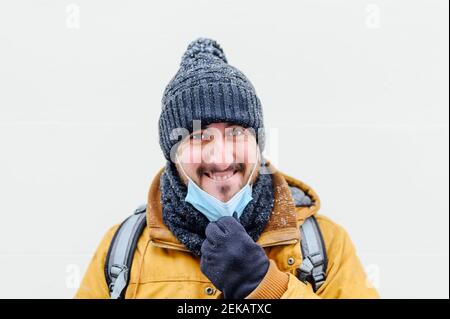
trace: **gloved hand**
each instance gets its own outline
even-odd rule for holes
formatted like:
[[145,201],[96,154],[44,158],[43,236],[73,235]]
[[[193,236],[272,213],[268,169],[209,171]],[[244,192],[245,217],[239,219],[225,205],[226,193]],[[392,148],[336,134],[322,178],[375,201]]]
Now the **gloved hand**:
[[201,270],[211,281],[217,288],[223,292],[224,298],[231,299],[243,299],[253,291],[259,284],[266,274],[269,267],[269,260],[262,247],[255,243],[252,238],[248,235],[245,229],[235,217],[225,216],[214,222],[210,222],[206,229],[206,239],[203,243],[201,249]]

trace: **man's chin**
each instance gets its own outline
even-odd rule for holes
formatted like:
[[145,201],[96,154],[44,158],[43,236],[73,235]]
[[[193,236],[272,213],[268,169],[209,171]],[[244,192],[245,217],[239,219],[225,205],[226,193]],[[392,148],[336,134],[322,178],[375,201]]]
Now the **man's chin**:
[[243,176],[242,172],[236,172],[230,177],[224,180],[214,179],[205,175],[202,176],[201,182],[201,186],[203,190],[207,192],[211,195],[224,202],[230,199],[234,194],[238,192],[240,188],[243,183]]

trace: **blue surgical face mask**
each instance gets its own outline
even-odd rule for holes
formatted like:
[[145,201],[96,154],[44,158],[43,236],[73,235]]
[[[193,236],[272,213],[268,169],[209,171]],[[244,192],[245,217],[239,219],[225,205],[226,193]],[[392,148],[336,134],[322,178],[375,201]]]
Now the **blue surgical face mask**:
[[258,162],[257,160],[245,186],[230,199],[226,202],[221,201],[200,188],[186,173],[182,167],[182,163],[178,161],[182,170],[188,181],[188,187],[187,196],[185,197],[185,201],[190,203],[198,210],[202,213],[211,221],[215,221],[224,216],[231,216],[235,215],[239,219],[245,208],[252,199],[252,187],[250,184]]

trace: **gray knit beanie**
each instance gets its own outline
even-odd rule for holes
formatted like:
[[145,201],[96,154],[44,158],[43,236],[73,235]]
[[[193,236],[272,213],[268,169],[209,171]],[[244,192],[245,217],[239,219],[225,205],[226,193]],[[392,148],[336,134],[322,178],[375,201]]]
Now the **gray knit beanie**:
[[257,140],[261,153],[264,147],[264,135],[263,115],[260,101],[256,94],[254,87],[244,74],[236,68],[228,64],[225,54],[219,44],[214,39],[200,38],[190,43],[182,58],[179,70],[167,85],[162,100],[162,110],[159,120],[159,141],[165,157],[169,160],[171,148],[184,137],[177,132],[176,128],[182,128],[192,133],[194,120],[200,120],[202,126],[217,122],[229,122],[248,128],[252,128],[256,134]]

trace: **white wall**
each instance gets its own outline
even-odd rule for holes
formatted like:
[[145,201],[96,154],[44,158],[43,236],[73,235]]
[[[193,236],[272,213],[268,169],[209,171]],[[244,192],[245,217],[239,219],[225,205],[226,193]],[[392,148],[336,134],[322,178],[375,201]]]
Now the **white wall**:
[[370,275],[384,298],[448,298],[449,187],[448,30],[448,4],[447,0],[347,1],[160,1],[5,1],[0,3],[0,267],[3,274],[0,297],[71,298],[96,247],[106,230],[126,217],[139,204],[145,201],[150,181],[164,161],[158,144],[157,123],[163,89],[177,70],[181,57],[189,42],[200,36],[212,37],[222,45],[230,63],[243,71],[253,82],[264,107],[266,127],[278,134],[278,143],[273,145],[271,155],[281,170],[302,180],[314,188],[322,199],[321,212],[344,226],[349,232]]

